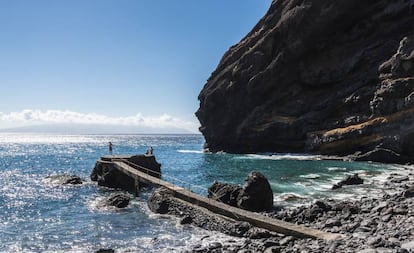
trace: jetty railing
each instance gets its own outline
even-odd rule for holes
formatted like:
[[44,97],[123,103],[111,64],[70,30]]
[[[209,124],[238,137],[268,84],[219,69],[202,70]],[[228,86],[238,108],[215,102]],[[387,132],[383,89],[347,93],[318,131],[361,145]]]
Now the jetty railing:
[[140,170],[142,172],[148,175],[157,175],[157,176],[161,181],[161,178],[164,179],[174,185],[180,186],[183,188],[194,192],[195,189],[198,189],[202,191],[207,192],[207,194],[211,194],[217,197],[217,196],[214,192],[208,191],[210,190],[206,187],[205,187],[188,182],[178,178],[167,175],[163,175],[159,172],[154,171],[150,169],[134,163],[128,160],[123,158],[118,158],[120,159],[113,159],[116,160],[121,161],[136,169]]

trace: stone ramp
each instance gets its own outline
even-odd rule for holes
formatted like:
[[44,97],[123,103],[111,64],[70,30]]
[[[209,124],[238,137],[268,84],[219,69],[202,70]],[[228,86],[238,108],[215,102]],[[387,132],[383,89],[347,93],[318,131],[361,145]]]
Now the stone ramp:
[[191,191],[175,185],[155,177],[146,174],[145,168],[141,167],[137,169],[127,164],[130,162],[124,160],[121,158],[113,158],[112,164],[113,164],[115,168],[134,179],[137,185],[141,182],[159,187],[164,187],[172,191],[175,197],[197,206],[205,208],[212,212],[240,221],[246,221],[254,226],[276,232],[301,238],[308,237],[321,239],[330,241],[342,238],[344,235],[338,234],[330,233],[315,229],[282,221],[280,220],[268,217],[261,214],[240,209],[197,194]]

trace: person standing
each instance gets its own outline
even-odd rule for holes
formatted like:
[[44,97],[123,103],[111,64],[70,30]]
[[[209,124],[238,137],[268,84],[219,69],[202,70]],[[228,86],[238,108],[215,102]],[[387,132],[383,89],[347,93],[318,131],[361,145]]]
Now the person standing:
[[109,142],[109,154],[112,155],[113,147],[112,142]]

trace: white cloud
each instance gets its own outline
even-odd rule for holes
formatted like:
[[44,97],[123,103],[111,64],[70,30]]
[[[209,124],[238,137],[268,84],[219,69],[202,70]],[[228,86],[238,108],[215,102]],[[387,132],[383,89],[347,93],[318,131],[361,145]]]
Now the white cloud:
[[198,133],[198,124],[195,122],[187,121],[164,114],[160,116],[143,116],[141,113],[133,116],[121,117],[110,117],[105,115],[93,113],[82,113],[66,110],[45,110],[47,111],[27,109],[19,112],[12,112],[8,113],[0,112],[0,128],[15,126],[23,126],[43,124],[93,124],[119,126],[132,126],[148,128],[175,129],[183,129],[191,132]]

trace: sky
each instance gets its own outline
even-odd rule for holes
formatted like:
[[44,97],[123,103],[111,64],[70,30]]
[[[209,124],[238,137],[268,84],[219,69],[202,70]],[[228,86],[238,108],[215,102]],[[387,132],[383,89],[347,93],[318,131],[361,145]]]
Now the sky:
[[199,105],[198,94],[228,48],[241,40],[254,26],[266,12],[270,5],[271,0],[134,0],[0,0],[0,129],[43,124],[102,124],[144,127],[158,126],[166,132],[172,127],[196,132],[200,124],[194,115]]

